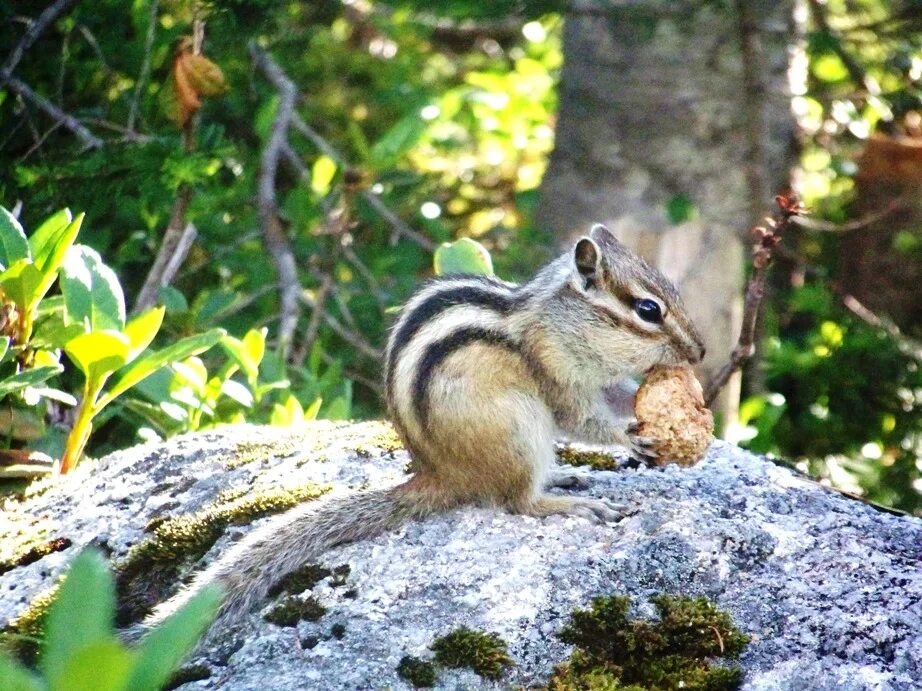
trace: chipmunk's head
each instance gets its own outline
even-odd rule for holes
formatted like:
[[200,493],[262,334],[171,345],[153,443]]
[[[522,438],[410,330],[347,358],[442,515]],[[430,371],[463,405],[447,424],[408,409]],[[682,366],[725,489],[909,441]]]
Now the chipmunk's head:
[[595,225],[588,236],[578,239],[572,251],[573,273],[569,286],[577,292],[590,317],[592,326],[586,333],[594,342],[587,345],[607,359],[607,352],[637,371],[659,364],[696,364],[703,359],[705,351],[702,339],[689,317],[676,287],[669,279],[627,248],[603,225]]

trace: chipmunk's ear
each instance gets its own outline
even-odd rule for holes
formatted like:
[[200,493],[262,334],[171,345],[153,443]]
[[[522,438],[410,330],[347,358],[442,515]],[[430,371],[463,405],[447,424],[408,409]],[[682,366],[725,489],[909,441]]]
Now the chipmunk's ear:
[[582,237],[577,242],[574,249],[574,261],[577,271],[584,280],[584,283],[587,288],[592,286],[601,272],[601,252],[599,247],[593,239],[589,237]]
[[617,248],[622,246],[618,239],[615,236],[607,227],[601,224],[594,224],[591,229],[590,234],[591,239],[595,241],[599,245],[603,247]]

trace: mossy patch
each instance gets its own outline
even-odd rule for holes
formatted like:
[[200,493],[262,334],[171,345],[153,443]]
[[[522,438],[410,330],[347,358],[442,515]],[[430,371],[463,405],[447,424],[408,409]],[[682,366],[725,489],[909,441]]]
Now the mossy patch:
[[315,563],[311,563],[287,574],[273,585],[268,594],[273,597],[283,593],[298,594],[312,588],[318,583],[331,576],[330,586],[337,587],[344,585],[351,571],[349,564],[343,564],[331,569]]
[[331,627],[330,632],[331,636],[336,639],[340,640],[344,638],[347,630],[345,625],[341,623],[336,623]]
[[651,599],[659,614],[658,621],[627,618],[631,600],[622,596],[610,596],[593,599],[590,610],[577,610],[559,635],[562,640],[577,646],[570,659],[556,668],[548,686],[549,691],[600,691],[632,689],[682,689],[686,691],[723,691],[737,688],[742,680],[742,671],[736,666],[714,666],[713,661],[721,658],[736,659],[750,639],[736,628],[728,614],[719,610],[707,599],[658,595]]
[[618,461],[610,454],[600,450],[595,450],[560,444],[555,447],[556,449],[558,460],[563,463],[575,466],[589,466],[595,470],[618,470]]
[[284,627],[294,627],[300,620],[314,621],[319,620],[328,610],[315,598],[311,596],[302,599],[295,596],[286,598],[274,606],[264,617],[267,622]]
[[362,424],[358,429],[358,433],[350,445],[359,456],[370,457],[385,454],[391,454],[403,449],[401,440],[391,424],[381,421],[373,421]]
[[499,679],[512,662],[507,651],[507,645],[497,634],[481,632],[462,627],[444,636],[435,639],[430,647],[435,652],[435,661],[442,666],[454,668],[468,667],[482,677],[493,680]]
[[33,599],[27,608],[20,615],[9,621],[0,634],[0,647],[27,665],[34,666],[37,660],[44,628],[45,619],[52,603],[56,597],[60,585],[56,584]]
[[118,599],[117,624],[122,627],[137,621],[149,613],[154,605],[174,592],[180,581],[179,576],[184,567],[202,557],[223,534],[229,525],[245,525],[259,518],[284,511],[304,501],[315,499],[327,491],[330,487],[308,484],[293,488],[272,488],[240,496],[235,492],[225,493],[213,503],[194,513],[148,523],[151,536],[131,549],[128,554],[116,567],[116,579]]
[[407,681],[416,688],[433,687],[436,681],[436,673],[434,665],[430,662],[416,657],[407,655],[402,658],[399,663],[397,669],[398,675]]
[[15,568],[31,564],[50,554],[64,550],[71,546],[72,543],[70,539],[65,537],[61,537],[43,541],[26,548],[11,558],[0,561],[0,576]]
[[280,435],[267,440],[248,440],[240,442],[229,454],[223,458],[223,465],[229,469],[235,468],[251,463],[265,461],[276,458],[284,458],[304,450],[309,441],[307,435],[301,434]]
[[190,664],[182,667],[171,675],[162,691],[170,691],[184,684],[196,681],[208,679],[212,676],[213,672],[211,668],[203,664]]

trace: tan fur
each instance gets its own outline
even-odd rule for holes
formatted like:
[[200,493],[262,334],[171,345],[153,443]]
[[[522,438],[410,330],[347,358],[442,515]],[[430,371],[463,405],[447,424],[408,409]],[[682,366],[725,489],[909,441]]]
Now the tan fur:
[[[704,350],[672,283],[625,248],[605,229],[598,225],[575,248],[540,271],[530,283],[520,286],[473,277],[456,277],[428,284],[409,300],[396,323],[387,347],[389,412],[413,459],[414,478],[400,487],[305,504],[269,521],[207,569],[183,592],[157,609],[145,625],[153,624],[175,610],[204,584],[218,581],[228,593],[220,615],[222,624],[238,620],[284,575],[336,544],[371,537],[413,518],[420,518],[462,504],[488,505],[537,516],[567,513],[604,521],[618,519],[620,508],[604,500],[544,494],[545,485],[555,476],[554,437],[560,431],[575,439],[605,443],[630,443],[625,420],[616,418],[605,396],[624,377],[655,365],[699,361]],[[666,315],[661,324],[650,324],[637,316],[634,300],[654,299]]]

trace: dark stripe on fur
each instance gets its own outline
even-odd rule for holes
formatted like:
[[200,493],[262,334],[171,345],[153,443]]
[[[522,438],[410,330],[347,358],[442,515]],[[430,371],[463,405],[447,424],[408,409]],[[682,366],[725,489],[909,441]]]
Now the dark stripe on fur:
[[650,332],[643,329],[632,322],[630,317],[623,317],[617,314],[613,311],[601,305],[590,303],[590,307],[597,316],[604,321],[618,328],[622,328],[644,339],[656,339],[660,335],[655,332]]
[[450,288],[437,292],[415,307],[391,337],[391,346],[388,356],[386,389],[391,391],[395,367],[400,354],[406,346],[419,331],[439,314],[454,306],[461,305],[472,305],[487,308],[506,316],[516,305],[516,300],[512,293],[504,294],[498,291],[507,290],[503,285],[485,282],[483,286],[462,286],[455,288]]
[[520,354],[518,346],[511,338],[497,331],[478,327],[461,328],[448,336],[429,345],[419,363],[413,387],[414,406],[418,421],[424,428],[428,426],[428,418],[429,408],[428,403],[429,383],[434,372],[451,354],[473,343],[482,343],[502,348]]

